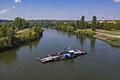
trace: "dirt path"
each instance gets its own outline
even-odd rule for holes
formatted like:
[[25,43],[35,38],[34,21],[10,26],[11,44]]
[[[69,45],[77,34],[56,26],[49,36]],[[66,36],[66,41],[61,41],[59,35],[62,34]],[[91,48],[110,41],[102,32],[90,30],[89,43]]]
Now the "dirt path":
[[23,29],[25,30],[18,31],[17,34],[18,34],[28,31],[30,29]]
[[97,34],[110,37],[117,38],[119,38],[120,40],[120,36],[118,36],[107,34],[99,32],[94,32]]

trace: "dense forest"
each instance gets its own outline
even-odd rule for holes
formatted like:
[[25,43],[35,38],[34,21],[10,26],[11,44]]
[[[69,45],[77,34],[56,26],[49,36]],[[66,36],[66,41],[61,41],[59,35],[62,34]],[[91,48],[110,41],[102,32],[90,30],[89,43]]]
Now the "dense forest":
[[12,21],[5,23],[1,23],[0,26],[0,51],[4,51],[4,50],[13,48],[22,44],[26,42],[28,42],[36,39],[40,37],[42,33],[43,30],[42,29],[40,26],[41,25],[35,24],[33,24],[27,21],[26,20],[19,17],[18,17],[13,21]]

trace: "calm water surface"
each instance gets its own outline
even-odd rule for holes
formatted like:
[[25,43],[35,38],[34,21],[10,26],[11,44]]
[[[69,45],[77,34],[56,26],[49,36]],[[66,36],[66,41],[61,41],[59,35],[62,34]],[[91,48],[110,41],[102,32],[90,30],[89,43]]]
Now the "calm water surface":
[[[87,38],[79,36],[73,35],[73,34],[56,31],[54,30],[46,29],[43,34],[42,38],[39,40],[33,42],[28,45],[25,45],[13,50],[1,53],[0,54],[0,80],[120,80],[120,48],[115,48],[110,46],[110,45],[103,41],[97,39],[91,38]],[[75,49],[78,49],[83,48],[88,54],[84,56],[82,56],[72,60],[56,62],[52,63],[45,64],[41,64],[37,59],[37,57],[43,57],[47,55],[61,50],[70,46]]]

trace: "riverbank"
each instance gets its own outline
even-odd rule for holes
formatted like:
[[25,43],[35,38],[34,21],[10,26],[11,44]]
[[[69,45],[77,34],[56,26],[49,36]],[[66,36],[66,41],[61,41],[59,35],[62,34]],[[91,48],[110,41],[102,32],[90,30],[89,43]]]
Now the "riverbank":
[[96,30],[95,35],[93,35],[93,37],[106,41],[108,43],[113,46],[120,47],[120,35],[119,37],[120,32],[107,31],[103,30]]
[[[96,31],[93,31],[92,29],[77,29],[78,30],[72,31],[72,33],[78,34],[77,35],[84,35],[84,36],[94,37],[94,38],[100,39],[107,42],[109,44],[116,47],[120,47],[120,36],[119,36],[120,35],[120,32],[115,32],[115,31],[99,30],[98,29]],[[71,32],[71,31],[70,32]]]
[[98,30],[98,29],[94,31],[91,29],[82,29],[84,30],[80,29],[77,29],[77,30],[72,33],[74,33],[78,35],[83,35],[92,37],[103,40],[104,41],[105,41],[111,45],[116,47],[120,47],[120,32],[111,31],[103,30]]
[[42,36],[43,30],[44,29],[39,28],[36,32],[35,30],[34,26],[33,28],[29,28],[16,32],[15,34],[14,41],[13,39],[12,44],[9,38],[7,37],[1,37],[0,40],[0,52],[7,51],[5,50],[10,50],[20,46],[26,43],[28,43],[34,40],[38,39]]

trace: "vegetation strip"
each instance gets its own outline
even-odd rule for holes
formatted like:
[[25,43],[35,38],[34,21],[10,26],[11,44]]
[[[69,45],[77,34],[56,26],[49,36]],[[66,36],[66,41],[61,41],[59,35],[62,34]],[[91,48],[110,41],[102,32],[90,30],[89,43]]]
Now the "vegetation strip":
[[15,19],[16,20],[9,23],[5,23],[0,25],[0,51],[3,51],[15,48],[27,42],[29,42],[37,39],[41,36],[43,31],[41,27],[39,26],[41,25],[33,24],[30,23],[24,19],[18,17]]

